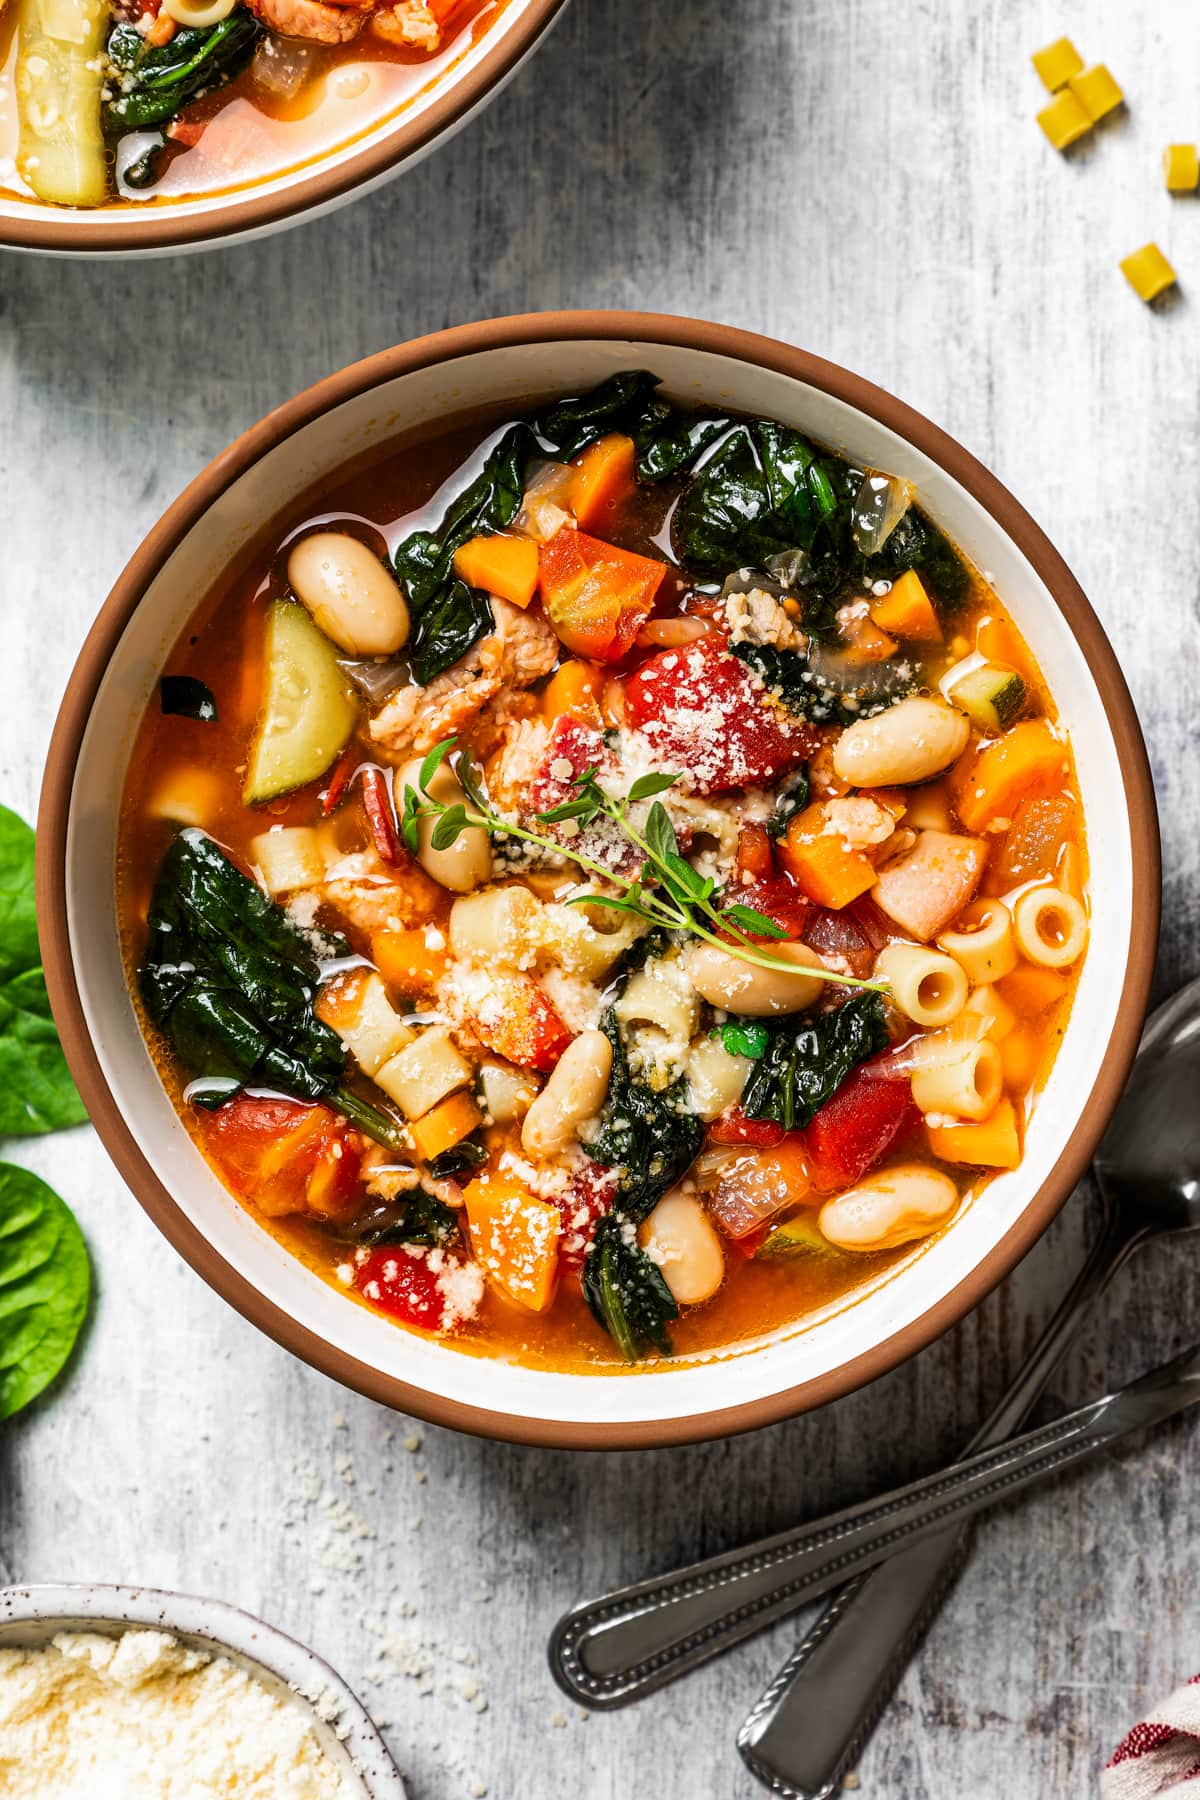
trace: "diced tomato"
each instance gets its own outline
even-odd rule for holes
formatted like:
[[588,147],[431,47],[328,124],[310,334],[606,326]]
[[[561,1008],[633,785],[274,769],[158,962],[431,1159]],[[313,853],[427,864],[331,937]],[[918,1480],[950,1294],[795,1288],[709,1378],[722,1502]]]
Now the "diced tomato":
[[653,607],[654,598],[666,572],[666,565],[611,545],[565,525],[540,549],[539,574],[543,607],[561,642],[580,656],[604,662],[616,662],[627,653]]
[[578,1272],[582,1268],[598,1222],[612,1207],[618,1184],[617,1171],[594,1164],[587,1164],[575,1174],[570,1185],[556,1197],[562,1216],[562,1232],[559,1242],[559,1266],[561,1272]]
[[825,955],[844,959],[852,975],[863,979],[873,967],[875,953],[864,929],[849,911],[815,907],[805,933],[805,941],[814,949]]
[[355,1280],[358,1291],[376,1307],[407,1324],[435,1332],[442,1329],[446,1321],[446,1304],[438,1274],[431,1267],[427,1252],[418,1246],[379,1246],[356,1268]]
[[831,1193],[857,1182],[894,1146],[914,1129],[921,1118],[912,1099],[910,1082],[880,1079],[866,1066],[855,1070],[798,1136],[803,1140],[815,1188]]
[[[724,896],[730,904],[740,904],[764,915],[794,940],[807,937],[808,928],[814,909],[798,887],[784,876],[773,876],[740,888],[730,888]],[[749,932],[749,936],[761,935],[764,943],[769,941],[767,935]]]
[[398,840],[391,796],[383,772],[376,768],[366,768],[363,775],[363,798],[373,842],[382,862],[392,865],[397,865],[408,859]]
[[742,1237],[729,1240],[733,1249],[746,1260],[754,1259],[772,1231],[772,1222],[768,1221]]
[[309,1105],[289,1099],[238,1095],[212,1113],[197,1112],[206,1144],[235,1192],[252,1201],[268,1217],[305,1212],[321,1217],[340,1217],[355,1201],[362,1156],[361,1140],[345,1121],[325,1105]]
[[573,1036],[540,985],[526,974],[497,972],[488,974],[486,991],[477,998],[472,994],[465,1006],[466,1017],[477,1038],[493,1053],[517,1065],[539,1071],[552,1070]]
[[771,840],[765,826],[753,823],[747,823],[740,826],[736,858],[736,874],[740,880],[764,880],[774,875],[774,863]]
[[[564,714],[555,720],[542,762],[527,791],[525,809],[527,817],[548,812],[579,798],[576,780],[591,768],[603,776],[615,775],[619,766],[599,729],[572,714]],[[621,828],[601,817],[572,833],[553,823],[537,822],[536,829],[610,869],[614,874],[631,875],[641,864],[641,855]]]
[[749,1118],[736,1104],[710,1123],[708,1131],[709,1142],[720,1145],[743,1145],[772,1148],[781,1143],[786,1135],[783,1127],[773,1120]]
[[682,773],[693,791],[703,794],[744,787],[769,785],[806,760],[820,740],[804,722],[792,718],[768,699],[762,685],[747,664],[730,652],[716,632],[648,659],[629,679],[624,690],[627,720],[647,738],[661,770]]

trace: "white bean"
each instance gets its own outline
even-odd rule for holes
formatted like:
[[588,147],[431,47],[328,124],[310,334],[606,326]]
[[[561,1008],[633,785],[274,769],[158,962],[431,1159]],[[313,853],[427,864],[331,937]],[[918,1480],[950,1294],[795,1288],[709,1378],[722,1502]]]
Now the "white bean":
[[721,1284],[724,1273],[724,1255],[720,1239],[700,1202],[692,1195],[674,1189],[663,1197],[638,1230],[639,1243],[657,1265],[674,1299],[681,1305],[695,1305],[709,1299]]
[[929,1235],[947,1219],[959,1199],[953,1179],[941,1172],[918,1163],[889,1168],[824,1203],[817,1220],[823,1236],[842,1249],[859,1252],[882,1250]]
[[[456,893],[466,893],[491,880],[493,866],[491,846],[486,830],[480,826],[466,826],[448,847],[435,850],[432,841],[437,819],[427,815],[418,821],[418,860],[427,873],[441,885]],[[444,761],[434,773],[427,790],[431,798],[448,807],[464,803],[467,797],[452,770]],[[423,759],[413,759],[396,774],[395,783],[397,809],[403,809],[406,788],[420,792],[420,771]]]
[[858,788],[927,782],[950,766],[965,749],[971,732],[966,716],[940,699],[912,695],[872,718],[858,720],[846,729],[835,745],[831,756],[836,774]]
[[821,956],[800,942],[773,942],[760,948],[774,957],[799,964],[804,972],[790,974],[754,963],[705,943],[692,949],[687,960],[687,972],[694,988],[710,1005],[753,1017],[797,1012],[813,1004],[823,987],[823,976],[806,972],[823,967]]
[[366,657],[390,655],[401,649],[408,639],[410,623],[408,605],[400,588],[381,560],[366,544],[344,532],[319,532],[303,538],[290,553],[287,570],[290,585],[321,631],[350,655]]
[[534,1158],[556,1155],[578,1140],[580,1128],[599,1113],[607,1091],[613,1057],[612,1044],[603,1032],[591,1028],[572,1040],[526,1115],[522,1129],[522,1148]]

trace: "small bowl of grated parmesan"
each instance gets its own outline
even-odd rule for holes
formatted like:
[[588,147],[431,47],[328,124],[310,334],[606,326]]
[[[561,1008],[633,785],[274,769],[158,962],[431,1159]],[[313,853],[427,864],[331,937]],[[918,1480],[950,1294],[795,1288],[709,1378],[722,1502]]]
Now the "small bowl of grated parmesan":
[[132,1800],[206,1800],[236,1794],[240,1800],[405,1800],[403,1782],[374,1724],[340,1676],[309,1649],[262,1621],[222,1602],[147,1588],[86,1584],[0,1588],[0,1791],[10,1800],[75,1800],[83,1793]]

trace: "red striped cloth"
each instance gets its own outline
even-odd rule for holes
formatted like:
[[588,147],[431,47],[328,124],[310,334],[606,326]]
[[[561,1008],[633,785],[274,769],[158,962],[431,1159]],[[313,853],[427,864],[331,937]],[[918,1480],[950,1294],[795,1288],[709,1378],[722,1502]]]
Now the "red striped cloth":
[[1143,1721],[1135,1725],[1115,1751],[1101,1778],[1101,1800],[1151,1800],[1167,1793],[1179,1800],[1200,1800],[1200,1674],[1174,1692]]

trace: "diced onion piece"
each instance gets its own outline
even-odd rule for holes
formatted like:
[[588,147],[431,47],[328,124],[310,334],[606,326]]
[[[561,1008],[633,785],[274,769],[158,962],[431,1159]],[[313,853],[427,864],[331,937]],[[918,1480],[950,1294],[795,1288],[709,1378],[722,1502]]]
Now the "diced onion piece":
[[857,548],[865,556],[875,555],[880,551],[911,505],[913,492],[909,484],[897,477],[869,472],[861,483],[852,508],[852,534]]

